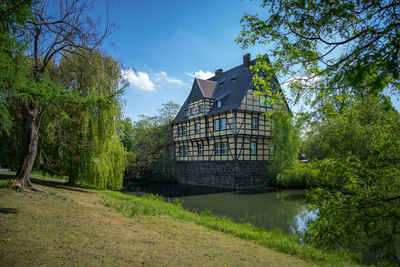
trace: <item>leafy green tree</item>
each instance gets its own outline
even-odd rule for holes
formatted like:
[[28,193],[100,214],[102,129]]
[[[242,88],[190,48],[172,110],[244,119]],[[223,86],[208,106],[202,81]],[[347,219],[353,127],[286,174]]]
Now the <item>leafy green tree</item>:
[[134,148],[133,148],[135,163],[128,167],[131,176],[138,178],[142,178],[150,180],[160,180],[167,179],[171,176],[171,172],[173,167],[173,159],[172,155],[173,147],[172,137],[170,133],[170,123],[171,121],[179,110],[179,105],[176,104],[170,101],[162,105],[162,108],[158,109],[158,114],[155,116],[149,116],[141,115],[141,119],[133,124]]
[[[17,172],[15,186],[22,188],[28,187],[33,188],[29,178],[38,150],[39,135],[42,119],[49,109],[67,102],[84,103],[101,101],[102,96],[96,93],[90,97],[84,96],[74,90],[70,90],[51,78],[51,71],[66,53],[78,53],[84,59],[85,55],[81,51],[89,51],[101,44],[101,40],[110,32],[110,28],[106,27],[105,32],[100,32],[98,25],[91,18],[86,16],[87,12],[90,8],[90,2],[81,0],[58,0],[56,1],[45,1],[33,4],[29,12],[33,15],[25,21],[25,30],[19,31],[20,35],[14,35],[15,41],[19,44],[26,42],[27,46],[19,53],[9,53],[9,60],[13,61],[22,58],[18,63],[25,69],[18,70],[18,75],[13,74],[14,80],[10,81],[2,78],[2,84],[7,83],[7,85],[1,88],[1,96],[7,96],[7,102],[17,104],[16,113],[12,116],[21,118],[24,137],[24,147]],[[18,4],[23,2],[11,1],[1,6],[9,11],[8,3]],[[16,55],[23,55],[22,57]]]
[[170,124],[173,119],[178,112],[180,108],[180,106],[172,101],[170,101],[166,103],[163,103],[161,108],[158,109],[158,115],[157,117],[159,121],[158,123],[161,125]]
[[[66,168],[70,183],[94,186],[102,188],[121,188],[125,163],[125,152],[116,131],[121,109],[120,105],[119,96],[122,91],[118,89],[120,78],[120,66],[112,57],[103,55],[96,51],[83,50],[76,53],[65,53],[56,71],[52,76],[65,87],[79,94],[79,98],[88,101],[87,103],[66,102],[58,106],[58,111],[53,112],[45,130],[48,134],[45,140],[56,140],[55,144],[58,151],[62,150],[65,156],[61,161]],[[56,153],[55,161],[59,160],[60,153]],[[91,98],[97,98],[93,102]]]
[[396,262],[396,249],[400,236],[400,149],[400,114],[392,107],[388,98],[367,97],[343,111],[340,115],[325,120],[319,125],[312,129],[313,135],[310,144],[313,150],[322,151],[313,155],[315,166],[319,171],[317,179],[321,187],[314,189],[308,197],[310,201],[319,212],[317,219],[309,225],[307,236],[309,241],[320,246],[333,248],[339,244],[351,248],[355,245],[365,242],[371,250],[377,251],[380,256],[377,260],[388,260]]
[[262,57],[252,69],[264,75],[254,77],[253,82],[265,88],[262,94],[271,96],[271,102],[280,102],[281,97],[271,82],[275,72],[279,77],[288,79],[287,84],[295,97],[295,104],[301,100],[312,108],[308,114],[311,130],[305,146],[307,156],[315,162],[307,168],[318,178],[312,184],[323,187],[314,190],[309,199],[319,211],[319,216],[309,227],[308,237],[311,242],[323,246],[351,245],[367,239],[372,249],[382,248],[383,258],[394,260],[394,243],[399,240],[399,181],[398,114],[383,96],[389,94],[399,95],[399,66],[400,32],[400,1],[373,1],[263,0],[261,6],[266,13],[259,15],[245,15],[242,19],[242,32],[236,41],[246,47],[258,44],[265,45],[274,62],[269,62],[268,57]]
[[[265,78],[256,76],[255,80],[268,85],[275,71],[282,77],[290,77],[290,88],[297,101],[301,98],[307,103],[313,105],[322,105],[324,110],[339,109],[356,98],[371,94],[375,95],[384,91],[399,94],[399,78],[400,68],[399,64],[400,38],[400,1],[372,0],[359,1],[283,0],[263,0],[261,6],[265,12],[260,15],[245,15],[242,19],[242,31],[237,40],[244,48],[258,44],[265,45],[267,51],[274,59],[273,63],[268,62],[267,57],[259,60],[254,69],[267,74]],[[267,89],[271,94],[275,94],[273,90]],[[275,97],[276,102],[281,98]]]
[[117,133],[121,140],[123,144],[126,151],[131,152],[133,149],[134,143],[134,139],[133,124],[130,118],[129,117],[121,120],[119,120],[117,127]]
[[0,1],[0,136],[9,134],[14,122],[12,115],[9,112],[9,104],[7,100],[9,96],[9,88],[12,87],[17,88],[23,86],[23,84],[27,82],[25,76],[26,68],[24,52],[25,46],[25,40],[18,41],[16,37],[20,36],[25,29],[25,23],[31,18],[33,1],[28,0],[20,1]]

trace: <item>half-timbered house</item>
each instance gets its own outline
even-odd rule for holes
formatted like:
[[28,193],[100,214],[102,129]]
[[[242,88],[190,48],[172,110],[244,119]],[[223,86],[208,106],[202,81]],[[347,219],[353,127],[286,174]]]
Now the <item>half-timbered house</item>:
[[[175,175],[179,182],[235,189],[263,188],[268,184],[268,174],[267,165],[269,161],[273,159],[273,148],[270,144],[271,132],[270,120],[262,114],[270,111],[275,107],[266,105],[267,101],[254,95],[256,89],[251,82],[254,73],[248,68],[256,62],[250,59],[250,54],[245,54],[243,58],[243,64],[226,71],[220,69],[215,72],[215,76],[207,80],[195,78],[189,95],[172,123],[172,130],[176,162]],[[275,77],[274,83],[275,90],[281,90]]]

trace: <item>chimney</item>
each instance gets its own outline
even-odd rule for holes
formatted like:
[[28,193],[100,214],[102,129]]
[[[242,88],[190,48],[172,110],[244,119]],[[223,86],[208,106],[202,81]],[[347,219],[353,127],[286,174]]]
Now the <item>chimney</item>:
[[250,57],[251,59],[250,53],[248,53],[244,55],[243,58],[243,63],[244,67],[248,68],[250,63]]
[[217,69],[215,72],[215,77],[216,77],[220,76],[223,72],[223,70],[221,69]]

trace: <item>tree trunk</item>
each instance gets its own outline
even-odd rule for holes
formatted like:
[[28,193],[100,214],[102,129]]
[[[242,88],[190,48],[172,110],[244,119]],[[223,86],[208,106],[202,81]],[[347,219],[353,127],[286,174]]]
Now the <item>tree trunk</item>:
[[35,108],[32,110],[29,109],[28,105],[24,104],[23,107],[23,126],[25,141],[25,146],[23,156],[18,170],[16,176],[16,182],[15,186],[22,189],[26,187],[34,188],[33,187],[30,180],[30,176],[31,172],[36,156],[37,152],[38,136],[38,128],[35,123],[37,116],[37,109]]

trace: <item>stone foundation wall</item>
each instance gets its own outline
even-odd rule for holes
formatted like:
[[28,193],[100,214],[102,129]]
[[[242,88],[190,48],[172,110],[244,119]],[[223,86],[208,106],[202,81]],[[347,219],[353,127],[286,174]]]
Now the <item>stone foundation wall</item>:
[[239,190],[246,189],[261,189],[268,186],[268,174],[267,165],[268,161],[187,161],[176,161],[175,175],[178,182],[192,184],[202,185]]

